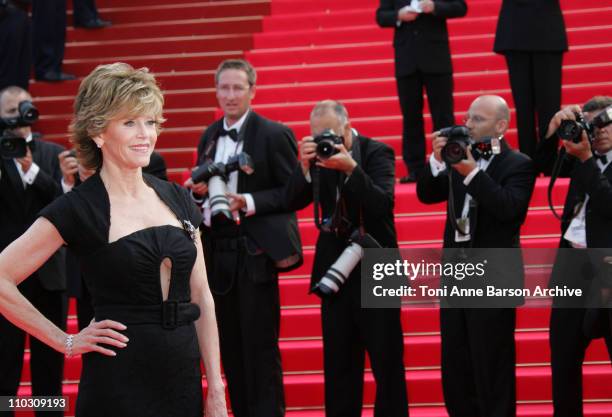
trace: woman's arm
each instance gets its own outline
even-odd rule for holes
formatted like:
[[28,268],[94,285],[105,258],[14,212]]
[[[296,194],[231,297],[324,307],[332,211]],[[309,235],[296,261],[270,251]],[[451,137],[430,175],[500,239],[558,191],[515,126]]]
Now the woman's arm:
[[45,218],[39,218],[25,233],[0,253],[0,313],[15,325],[61,353],[77,354],[94,351],[107,355],[114,356],[115,352],[98,345],[97,343],[103,343],[119,347],[125,347],[126,337],[112,329],[124,330],[125,326],[119,323],[108,320],[97,323],[93,323],[77,335],[72,336],[72,349],[67,352],[67,343],[68,335],[44,316],[19,292],[17,285],[38,270],[64,243],[60,234],[53,224]]
[[205,366],[208,389],[205,411],[206,417],[227,417],[227,409],[225,401],[225,388],[221,376],[219,342],[218,331],[214,303],[208,284],[201,240],[199,236],[196,240],[197,256],[190,279],[192,303],[198,304],[201,310],[201,316],[195,323],[202,358]]

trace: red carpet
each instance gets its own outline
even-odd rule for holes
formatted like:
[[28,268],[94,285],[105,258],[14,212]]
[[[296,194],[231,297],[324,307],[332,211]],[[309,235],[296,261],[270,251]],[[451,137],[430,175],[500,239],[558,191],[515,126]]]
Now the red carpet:
[[[364,134],[392,145],[398,157],[396,177],[406,174],[400,156],[401,120],[393,75],[392,30],[380,30],[374,22],[376,0],[321,0],[207,1],[185,0],[175,5],[163,0],[133,0],[128,7],[123,0],[97,0],[102,16],[115,22],[112,28],[96,31],[68,29],[65,70],[83,77],[98,64],[122,60],[137,66],[146,66],[156,73],[165,92],[167,123],[157,145],[167,161],[173,180],[192,164],[194,150],[202,130],[215,118],[214,68],[224,58],[245,56],[258,69],[258,84],[254,107],[260,113],[290,125],[298,138],[308,134],[308,113],[317,99],[334,98],[345,101],[354,126]],[[289,417],[323,417],[323,388],[320,319],[317,298],[306,294],[316,232],[312,222],[312,208],[299,212],[300,228],[305,248],[306,265],[281,278],[282,315],[281,342]],[[596,94],[612,95],[612,0],[562,0],[571,50],[565,55],[563,74],[563,104],[581,103]],[[504,59],[491,52],[500,0],[471,0],[467,17],[449,21],[455,78],[455,105],[457,122],[461,120],[471,101],[482,93],[501,94],[513,106]],[[404,307],[403,314],[406,352],[405,360],[412,416],[445,417],[441,392],[438,311],[434,308]],[[548,309],[525,309],[519,312],[516,333],[519,416],[552,416],[548,339]],[[445,205],[426,206],[417,201],[413,184],[396,186],[396,224],[402,247],[440,247]],[[43,116],[37,127],[51,140],[66,145],[66,133],[78,81],[57,84],[32,84],[32,91]],[[599,340],[588,350],[584,372],[585,416],[612,416],[612,371],[604,344]],[[546,190],[548,179],[539,179],[521,237],[524,247],[555,247],[559,237],[559,223],[547,209]],[[67,360],[65,391],[74,406],[80,369],[79,358]],[[364,416],[372,416],[374,386],[371,373],[366,374]],[[564,179],[555,190],[554,204],[561,207],[568,184]],[[26,359],[22,394],[29,392],[29,363]],[[529,273],[533,279],[546,282],[546,271],[535,269]],[[516,146],[516,133],[514,120],[507,136],[510,143]],[[431,118],[426,114],[426,129],[431,129]],[[69,325],[73,331],[77,324],[72,316]]]

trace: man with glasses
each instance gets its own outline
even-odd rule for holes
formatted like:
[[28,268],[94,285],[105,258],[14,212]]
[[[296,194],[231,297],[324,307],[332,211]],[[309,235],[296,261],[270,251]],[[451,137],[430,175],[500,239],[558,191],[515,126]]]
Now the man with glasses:
[[211,206],[208,196],[208,184],[189,180],[184,185],[191,189],[195,200],[202,204],[205,221],[203,237],[209,284],[215,300],[223,366],[228,383],[232,412],[237,417],[281,417],[285,412],[282,372],[279,346],[280,310],[278,272],[291,270],[302,263],[301,246],[295,213],[286,211],[283,197],[284,186],[297,164],[297,145],[292,131],[285,126],[262,117],[251,109],[251,102],[255,95],[256,74],[254,68],[245,60],[226,60],[218,67],[215,78],[217,99],[225,117],[210,125],[203,134],[198,149],[198,165],[209,163],[227,163],[229,158],[244,152],[252,158],[254,171],[250,176],[240,170],[232,172],[226,179],[232,220],[211,215]]
[[[450,195],[454,197],[448,204],[444,241],[444,248],[519,248],[520,225],[524,222],[535,181],[535,169],[531,159],[525,155],[510,149],[503,136],[508,129],[510,112],[505,100],[498,96],[485,95],[477,98],[470,106],[465,125],[474,144],[468,147],[465,158],[449,166],[442,157],[442,150],[449,140],[438,132],[434,133],[433,150],[428,165],[417,183],[418,198],[424,203],[431,204],[449,200]],[[442,352],[442,381],[446,407],[450,417],[512,417],[516,416],[515,351],[514,337],[516,309],[523,299],[505,299],[501,305],[487,303],[485,308],[468,308],[476,305],[444,298],[441,302],[440,317]],[[519,251],[509,251],[503,265],[512,270],[486,277],[487,282],[498,282],[505,288],[522,288],[524,277],[521,257]],[[451,219],[452,215],[465,233],[459,233]],[[489,150],[480,146],[490,140],[491,146]],[[453,194],[449,193],[449,176],[452,183]]]

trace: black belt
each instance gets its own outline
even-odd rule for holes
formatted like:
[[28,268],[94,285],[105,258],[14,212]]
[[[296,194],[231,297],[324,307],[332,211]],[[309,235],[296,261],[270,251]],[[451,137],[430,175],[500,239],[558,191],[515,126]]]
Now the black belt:
[[118,321],[124,324],[160,324],[165,329],[173,329],[183,325],[189,324],[196,320],[200,317],[200,307],[196,304],[170,300],[157,305],[148,305],[144,306],[132,305],[121,305],[101,306],[95,307],[95,315],[96,321],[108,319]]

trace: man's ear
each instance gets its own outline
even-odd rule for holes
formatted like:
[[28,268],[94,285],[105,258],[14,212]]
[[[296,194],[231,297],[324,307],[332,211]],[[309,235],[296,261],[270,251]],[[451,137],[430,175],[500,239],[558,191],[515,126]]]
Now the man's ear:
[[508,128],[509,125],[508,120],[503,119],[496,121],[496,132],[498,136],[500,136],[504,134]]

